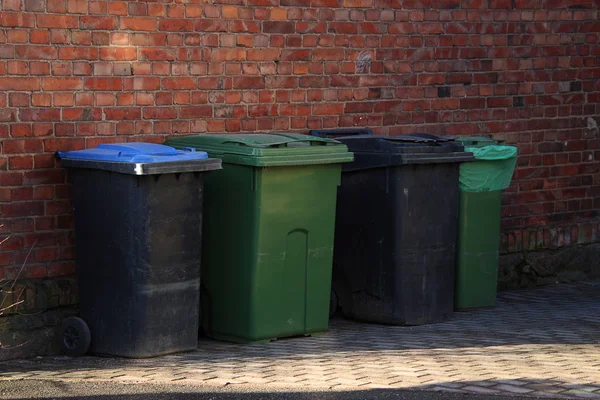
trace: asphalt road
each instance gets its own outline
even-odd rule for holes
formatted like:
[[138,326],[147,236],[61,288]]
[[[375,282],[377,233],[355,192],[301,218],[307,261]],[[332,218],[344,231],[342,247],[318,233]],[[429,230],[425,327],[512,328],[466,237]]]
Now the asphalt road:
[[137,384],[127,384],[108,382],[69,382],[29,380],[0,382],[0,399],[4,400],[25,399],[72,399],[95,400],[121,399],[132,400],[190,400],[194,399],[209,400],[269,400],[273,399],[292,400],[366,400],[370,399],[385,400],[506,400],[524,399],[527,397],[516,397],[462,394],[445,392],[394,390],[336,391],[265,391],[257,388],[243,387],[233,385],[220,388],[214,387],[171,384],[167,385]]

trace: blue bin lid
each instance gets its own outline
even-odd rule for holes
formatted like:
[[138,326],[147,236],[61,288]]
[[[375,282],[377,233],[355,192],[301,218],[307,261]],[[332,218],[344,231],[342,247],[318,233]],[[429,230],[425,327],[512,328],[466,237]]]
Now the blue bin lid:
[[202,160],[209,158],[207,153],[190,148],[186,148],[182,150],[177,150],[169,146],[159,144],[139,142],[133,143],[100,144],[97,148],[58,153],[61,159],[87,161],[119,162],[122,163],[145,163],[143,164],[187,161]]
[[95,169],[133,175],[152,175],[172,173],[195,172],[208,172],[214,170],[221,169],[221,160],[209,158],[206,152],[200,151],[190,148],[183,148],[179,150],[169,146],[151,143],[138,142],[134,143],[102,144],[95,148],[68,152],[58,152],[62,166],[74,168]]

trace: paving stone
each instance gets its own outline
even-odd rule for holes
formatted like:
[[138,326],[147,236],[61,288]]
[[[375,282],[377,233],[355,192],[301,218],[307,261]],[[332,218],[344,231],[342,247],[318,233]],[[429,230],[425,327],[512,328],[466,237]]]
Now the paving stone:
[[568,390],[568,391],[561,393],[570,397],[584,398],[593,399],[600,399],[600,394],[592,393],[584,391],[574,390]]
[[338,390],[361,390],[373,388],[405,388],[466,393],[517,395],[540,397],[600,398],[600,345],[598,337],[600,306],[600,282],[590,282],[514,292],[500,293],[496,309],[454,314],[446,323],[411,327],[401,327],[364,324],[341,319],[331,320],[329,335],[316,338],[301,338],[249,346],[201,339],[197,351],[144,360],[129,360],[93,357],[40,357],[35,359],[0,362],[0,380],[39,379],[58,381],[106,380],[133,382],[216,385],[256,385],[264,387],[316,388]]

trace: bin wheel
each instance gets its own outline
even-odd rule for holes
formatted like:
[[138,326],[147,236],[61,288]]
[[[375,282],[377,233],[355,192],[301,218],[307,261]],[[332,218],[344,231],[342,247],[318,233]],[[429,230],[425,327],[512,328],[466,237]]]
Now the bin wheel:
[[82,319],[78,317],[70,317],[64,320],[63,325],[62,333],[63,347],[66,355],[74,357],[77,357],[85,355],[89,349],[91,341],[91,332],[86,322]]
[[330,299],[329,316],[332,317],[334,316],[338,308],[338,301],[336,292],[333,289],[331,290]]

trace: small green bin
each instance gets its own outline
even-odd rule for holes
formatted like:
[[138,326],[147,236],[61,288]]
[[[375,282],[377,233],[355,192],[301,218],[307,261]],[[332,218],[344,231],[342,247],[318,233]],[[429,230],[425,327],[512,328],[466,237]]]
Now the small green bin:
[[475,162],[461,164],[459,179],[459,225],[457,245],[457,259],[455,285],[455,311],[462,311],[479,308],[494,307],[496,303],[498,271],[501,210],[501,192],[509,186],[516,165],[517,149],[513,146],[507,146],[491,138],[481,137],[461,137],[456,139],[464,144],[465,151],[474,152]]
[[213,157],[222,159],[223,169],[208,176],[205,185],[202,266],[201,321],[204,333],[216,339],[242,343],[265,342],[284,337],[321,334],[327,331],[328,327],[337,187],[341,179],[341,163],[354,160],[346,146],[334,140],[295,134],[223,134],[182,137],[169,140],[165,143],[172,147],[201,149]]

